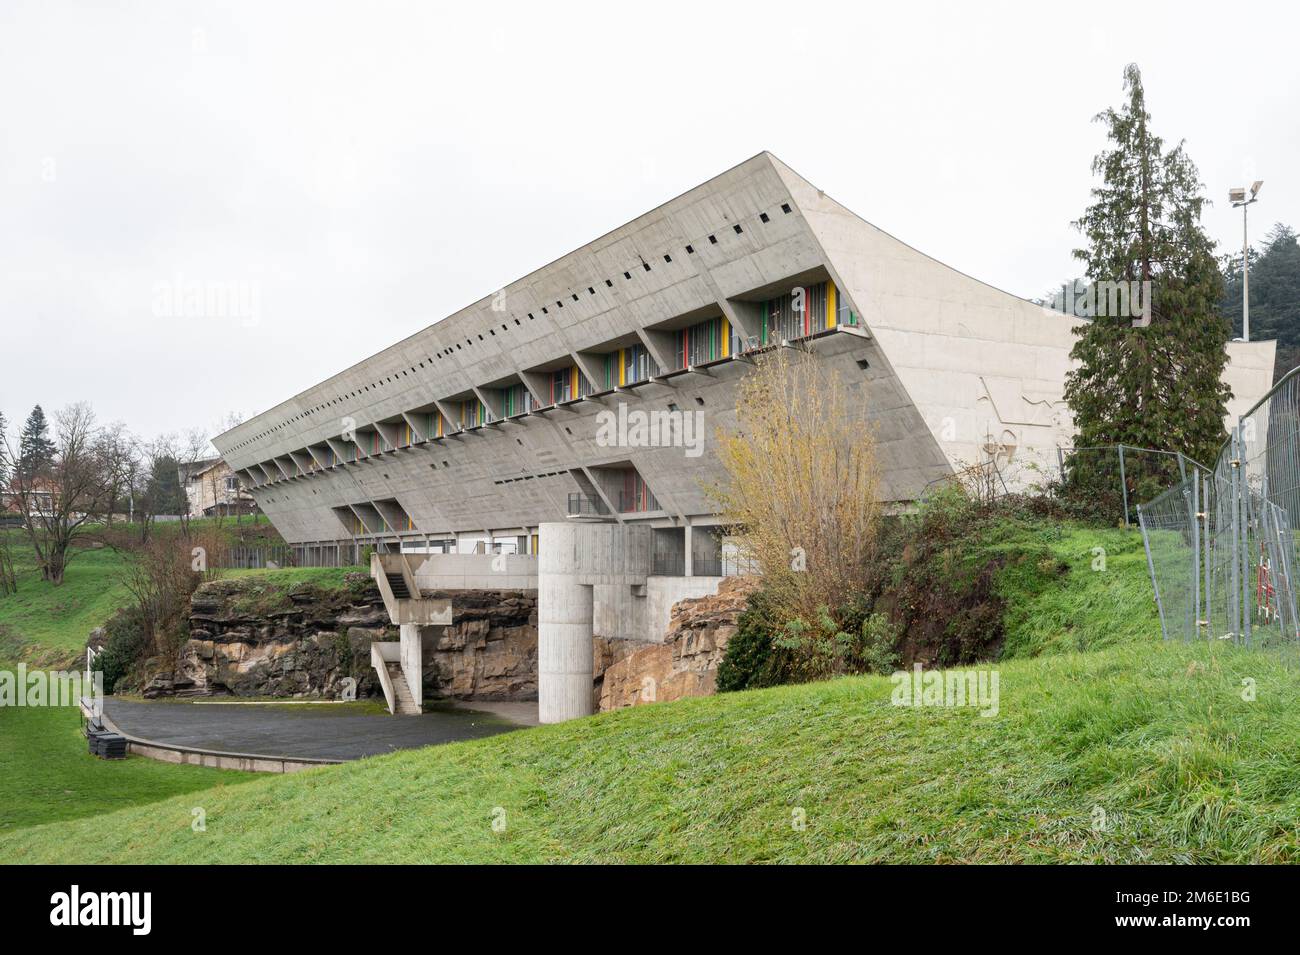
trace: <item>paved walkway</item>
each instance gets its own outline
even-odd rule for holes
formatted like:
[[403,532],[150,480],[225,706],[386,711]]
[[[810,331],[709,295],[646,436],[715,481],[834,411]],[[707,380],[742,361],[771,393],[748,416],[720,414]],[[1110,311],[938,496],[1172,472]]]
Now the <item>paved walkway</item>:
[[346,704],[277,704],[259,705],[179,701],[138,702],[106,697],[104,713],[125,734],[168,745],[270,756],[348,760],[405,749],[489,736],[526,726],[529,706],[535,712],[536,704],[481,704],[504,712],[469,709],[467,704],[452,705],[418,716],[395,716],[365,712]]

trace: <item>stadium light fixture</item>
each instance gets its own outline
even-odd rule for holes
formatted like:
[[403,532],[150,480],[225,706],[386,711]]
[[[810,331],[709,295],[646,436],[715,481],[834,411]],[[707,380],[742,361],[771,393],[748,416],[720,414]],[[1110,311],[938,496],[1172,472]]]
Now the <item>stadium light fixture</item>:
[[1263,180],[1257,180],[1250,186],[1250,198],[1246,199],[1246,191],[1244,187],[1230,188],[1229,198],[1234,208],[1240,207],[1243,211],[1243,301],[1242,340],[1249,342],[1249,256],[1247,208],[1257,200],[1257,196],[1263,184]]

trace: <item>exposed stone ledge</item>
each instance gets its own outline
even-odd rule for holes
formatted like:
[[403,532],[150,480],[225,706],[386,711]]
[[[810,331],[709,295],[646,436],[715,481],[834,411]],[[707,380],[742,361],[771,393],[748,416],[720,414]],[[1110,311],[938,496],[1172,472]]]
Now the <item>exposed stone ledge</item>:
[[[348,574],[341,589],[300,583],[285,591],[267,591],[253,578],[226,578],[202,584],[191,599],[190,638],[182,645],[173,669],[155,673],[142,690],[146,697],[235,695],[247,697],[338,698],[347,676],[356,680],[358,696],[379,696],[381,691],[369,658],[372,641],[397,640],[398,629],[390,623],[378,589],[367,574]],[[456,591],[452,626],[424,628],[425,697],[527,702],[536,698],[536,594],[522,591]]]
[[738,619],[757,586],[757,579],[750,577],[729,577],[722,581],[715,595],[683,599],[672,607],[668,632],[663,643],[637,644],[610,649],[611,658],[598,689],[599,710],[604,711],[651,702],[669,701],[691,696],[711,695],[716,689],[716,670],[731,637],[736,632]]

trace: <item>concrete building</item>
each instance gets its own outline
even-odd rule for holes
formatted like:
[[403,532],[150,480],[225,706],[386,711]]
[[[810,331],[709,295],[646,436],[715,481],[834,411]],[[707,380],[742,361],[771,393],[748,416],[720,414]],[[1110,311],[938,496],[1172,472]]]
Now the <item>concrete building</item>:
[[[590,665],[590,634],[658,640],[673,600],[713,590],[728,568],[704,486],[723,477],[708,437],[735,422],[735,390],[757,351],[787,346],[808,349],[835,370],[878,433],[886,499],[904,503],[961,467],[994,462],[1013,484],[1041,481],[1073,434],[1062,392],[1077,320],[1010,295],[937,262],[864,221],[770,155],[764,152],[214,439],[214,444],[282,534],[308,561],[360,541],[377,545],[376,573],[387,598],[416,600],[439,583],[494,588],[505,575],[539,587],[542,711],[546,719],[591,712],[574,676]],[[1274,342],[1230,345],[1234,415],[1265,393],[1271,378]],[[666,447],[631,426],[641,414],[678,422],[680,439]]]

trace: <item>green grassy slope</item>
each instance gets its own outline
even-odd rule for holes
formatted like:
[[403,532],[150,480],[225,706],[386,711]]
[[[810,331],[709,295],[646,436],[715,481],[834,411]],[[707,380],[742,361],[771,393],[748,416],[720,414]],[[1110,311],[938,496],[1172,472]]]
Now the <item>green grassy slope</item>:
[[25,708],[0,707],[0,835],[27,826],[62,820],[93,817],[122,808],[154,802],[183,793],[193,793],[252,779],[252,774],[174,765],[137,757],[119,761],[103,761],[90,756],[75,708]]
[[1138,531],[1088,527],[1066,524],[1005,522],[994,527],[975,552],[986,556],[1002,552],[1026,557],[1003,568],[998,577],[998,592],[1006,599],[1004,659],[1152,641],[1160,636],[1142,540]]
[[[893,707],[888,677],[863,677],[640,707],[577,722],[389,756],[181,797],[95,819],[25,829],[0,837],[0,858],[17,861],[206,862],[663,861],[1086,861],[1153,862],[1299,861],[1300,767],[1300,674],[1265,655],[1219,646],[1150,643],[1001,663],[999,714],[983,718],[972,709]],[[208,832],[189,830],[194,805],[207,810]],[[1244,678],[1256,680],[1259,699],[1246,703],[1239,693]],[[1093,829],[1098,807],[1106,813],[1106,828]],[[804,830],[793,825],[798,809],[806,815]],[[494,811],[506,828],[494,832]]]
[[[67,568],[63,584],[57,587],[42,580],[30,547],[19,530],[0,530],[9,537],[19,586],[16,594],[0,597],[0,659],[16,658],[35,652],[69,659],[83,649],[88,635],[132,599],[121,581],[127,557],[109,547],[79,550]],[[302,580],[329,586],[341,585],[344,574],[361,568],[286,568],[276,571],[225,571],[225,576],[238,577],[256,576],[270,587],[285,588]],[[254,525],[247,518],[240,526],[227,519],[221,527],[233,535],[238,529],[250,534],[257,528],[271,529],[263,517]],[[191,522],[198,531],[213,523],[208,519]],[[165,534],[175,532],[172,526],[162,525],[156,533]]]
[[[252,779],[249,774],[166,764],[141,758],[107,762],[89,756],[75,709],[0,707],[0,834],[35,824],[100,815],[114,810]],[[56,587],[41,580],[32,553],[18,530],[9,530],[12,549],[19,586],[18,593],[0,598],[0,668],[12,669],[18,660],[26,660],[30,666],[79,666],[87,635],[131,599],[121,581],[125,557],[108,547],[80,551],[68,567],[63,585]],[[279,587],[304,579],[329,582],[341,577],[343,571],[290,569],[277,572],[231,572],[242,575],[259,573]]]
[[[1013,522],[989,532],[976,550],[1014,554],[998,576],[998,591],[1007,601],[1005,642],[998,715],[984,718],[973,709],[894,707],[888,677],[862,677],[641,707],[568,723],[195,793],[93,819],[27,828],[0,836],[0,859],[22,861],[209,862],[656,861],[1077,861],[1152,862],[1300,861],[1300,706],[1300,672],[1294,656],[1160,641],[1140,538],[1132,532]],[[190,831],[191,808],[207,810],[208,832]],[[121,834],[117,841],[90,838],[106,826]],[[1255,681],[1257,699],[1242,699],[1246,679]],[[1097,547],[1105,548],[1106,569],[1094,569]]]
[[67,568],[63,585],[56,587],[41,579],[32,552],[18,531],[0,531],[10,536],[18,587],[17,593],[0,598],[0,626],[5,632],[5,641],[0,647],[0,657],[16,656],[21,645],[33,646],[69,657],[83,648],[90,631],[104,622],[129,599],[121,580],[125,558],[108,547],[78,552]]

